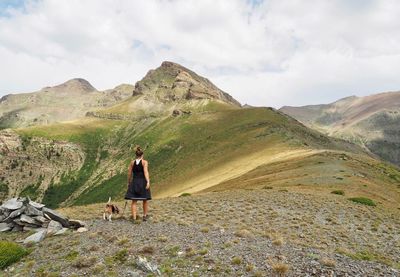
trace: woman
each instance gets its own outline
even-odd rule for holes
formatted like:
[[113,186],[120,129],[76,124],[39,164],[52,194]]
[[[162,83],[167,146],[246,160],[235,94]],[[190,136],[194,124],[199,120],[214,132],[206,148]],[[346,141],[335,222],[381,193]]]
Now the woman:
[[143,159],[144,151],[138,146],[135,150],[136,159],[132,161],[129,166],[128,173],[128,189],[124,199],[132,200],[131,207],[132,214],[132,218],[135,222],[137,211],[137,201],[142,199],[143,203],[143,221],[147,221],[148,217],[148,200],[151,200],[150,186],[150,182],[148,168],[148,162]]

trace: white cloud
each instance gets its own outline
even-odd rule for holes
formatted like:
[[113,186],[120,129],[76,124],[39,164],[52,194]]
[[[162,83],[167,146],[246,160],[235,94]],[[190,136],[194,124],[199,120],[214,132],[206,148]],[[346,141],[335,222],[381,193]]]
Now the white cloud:
[[376,0],[340,0],[332,1],[270,0],[254,4],[250,1],[228,0],[133,1],[129,0],[33,0],[26,1],[23,9],[13,8],[0,12],[0,86],[0,94],[36,90],[42,87],[63,82],[74,77],[85,77],[98,89],[112,88],[120,83],[133,83],[143,77],[147,70],[157,67],[163,60],[172,60],[184,65],[207,77],[217,85],[244,103],[269,106],[298,105],[333,101],[338,98],[352,94],[363,95],[383,91],[400,89],[400,80],[396,74],[400,69],[400,21],[396,19],[400,13],[400,3],[395,0],[380,1]]

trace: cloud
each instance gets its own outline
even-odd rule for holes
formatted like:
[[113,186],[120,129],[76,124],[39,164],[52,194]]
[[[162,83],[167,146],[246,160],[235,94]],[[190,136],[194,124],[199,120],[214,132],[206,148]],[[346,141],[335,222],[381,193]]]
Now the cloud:
[[182,64],[205,76],[243,103],[268,106],[297,105],[326,102],[352,94],[362,95],[400,88],[400,79],[395,75],[400,69],[400,22],[396,19],[400,11],[400,3],[395,0],[380,1],[376,0],[330,1],[271,0],[267,1],[211,0],[142,1],[122,0],[30,0],[14,5],[0,5],[0,94],[15,92],[33,91],[45,86],[57,84],[74,77],[87,78],[97,89],[106,89],[122,83],[133,83],[142,78],[149,69],[157,67],[164,60],[171,60]]

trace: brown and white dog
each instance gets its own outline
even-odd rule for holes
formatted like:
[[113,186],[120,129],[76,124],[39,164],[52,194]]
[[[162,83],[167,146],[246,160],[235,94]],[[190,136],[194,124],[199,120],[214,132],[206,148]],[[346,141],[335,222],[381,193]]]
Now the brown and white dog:
[[119,209],[116,205],[111,203],[111,197],[109,197],[109,199],[105,207],[103,214],[103,219],[105,220],[112,221],[112,215],[119,214]]

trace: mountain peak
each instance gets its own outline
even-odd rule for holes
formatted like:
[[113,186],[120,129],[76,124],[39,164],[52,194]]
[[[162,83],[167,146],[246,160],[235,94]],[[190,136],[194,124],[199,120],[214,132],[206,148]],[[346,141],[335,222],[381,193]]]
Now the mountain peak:
[[142,94],[153,96],[164,102],[167,101],[175,101],[201,99],[213,99],[222,101],[235,106],[241,106],[240,103],[231,96],[217,87],[207,79],[199,75],[187,68],[174,62],[165,61],[157,68],[149,71],[144,78],[135,84],[135,88],[133,92],[133,96]]
[[81,92],[88,92],[97,91],[88,81],[82,78],[75,78],[67,81],[59,85],[52,87],[47,87],[41,90],[54,90],[58,91],[58,90],[62,91]]

